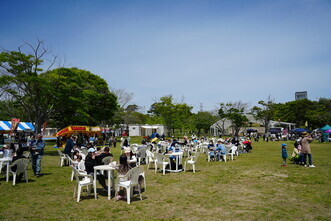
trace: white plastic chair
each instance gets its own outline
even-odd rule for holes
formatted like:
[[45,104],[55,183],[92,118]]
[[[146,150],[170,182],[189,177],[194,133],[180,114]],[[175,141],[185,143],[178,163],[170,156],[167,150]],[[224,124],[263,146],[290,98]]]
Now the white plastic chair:
[[231,156],[231,160],[233,161],[233,156],[238,156],[238,153],[237,146],[233,145],[230,149],[228,153],[226,154]]
[[217,153],[215,154],[215,158],[218,157],[217,161],[218,159],[220,161],[222,156],[223,159],[225,163],[227,160],[227,150],[225,150],[225,154]]
[[135,167],[131,169],[130,169],[125,176],[120,179],[126,181],[119,181],[118,179],[115,195],[115,200],[119,190],[121,187],[126,189],[127,203],[128,204],[132,203],[131,202],[131,196],[133,196],[133,187],[136,186],[138,187],[139,194],[140,198],[140,200],[142,200],[141,193],[141,188],[139,182],[139,177],[141,174],[141,170],[139,167]]
[[199,154],[199,152],[196,153],[196,154],[190,157],[185,161],[184,166],[184,170],[186,173],[186,166],[187,164],[192,165],[193,173],[195,173],[195,166],[197,162]]
[[25,178],[26,182],[28,182],[27,169],[28,164],[30,163],[29,159],[24,158],[18,159],[11,165],[11,169],[12,168],[16,165],[17,167],[16,171],[10,171],[13,175],[13,185],[17,184],[16,183],[16,178],[17,174],[23,173]]
[[[78,189],[77,198],[77,202],[81,201],[80,200],[80,198],[82,187],[86,186],[87,188],[88,195],[90,194],[91,188],[89,187],[94,187],[93,177],[91,175],[85,174],[84,175],[79,172],[76,168],[72,166],[72,170],[74,171],[75,177],[77,184],[75,185],[74,192],[74,198],[76,195],[76,188]],[[94,192],[95,200],[97,197],[96,188],[94,188]],[[82,177],[84,179],[79,179]]]
[[[86,172],[79,169],[78,166],[78,164],[81,162],[77,162],[73,161],[70,157],[67,156],[69,155],[66,155],[68,160],[69,160],[69,165],[70,165],[76,168],[77,170],[78,168],[79,173],[83,175],[87,174],[86,173]],[[72,182],[74,177],[74,172],[72,169],[71,180]],[[85,171],[85,168],[84,169]]]
[[[135,144],[132,144],[129,146],[134,154],[136,154],[138,150],[138,144],[134,143]],[[125,147],[124,146],[124,148],[125,148]]]
[[0,175],[2,171],[2,167],[3,163],[4,162],[0,161]]
[[139,167],[140,171],[140,176],[144,177],[143,178],[145,191],[146,191],[146,180],[145,173],[142,167]]
[[25,158],[29,159],[30,157],[30,152],[26,152],[22,154]]
[[146,160],[146,150],[147,149],[143,148],[137,151],[137,165],[140,165],[143,158],[144,159]]
[[113,157],[111,156],[106,156],[108,157],[104,157],[102,160],[102,162],[104,165],[108,165],[113,161]]
[[170,163],[169,162],[165,162],[164,160],[164,156],[163,155],[159,153],[156,153],[154,154],[156,158],[155,161],[155,173],[157,172],[158,166],[158,165],[162,166],[163,174],[164,176],[165,174],[165,170],[166,166]]
[[147,169],[151,168],[150,167],[151,162],[153,164],[155,164],[155,160],[156,160],[154,155],[155,154],[150,151],[150,150],[146,150],[146,159]]
[[69,156],[61,152],[61,150],[57,149],[57,151],[60,157],[60,167],[62,167],[68,158],[66,157]]

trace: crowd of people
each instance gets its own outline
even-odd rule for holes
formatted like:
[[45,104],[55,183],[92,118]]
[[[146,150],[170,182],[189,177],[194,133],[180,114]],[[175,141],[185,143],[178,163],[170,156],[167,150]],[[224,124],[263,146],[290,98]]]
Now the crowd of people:
[[[112,146],[108,145],[102,148],[97,145],[97,139],[93,139],[87,138],[88,142],[86,142],[85,146],[77,144],[77,137],[73,136],[67,137],[66,143],[64,147],[64,154],[71,158],[77,168],[85,168],[86,173],[94,177],[95,172],[94,167],[98,165],[103,165],[103,159],[107,157],[114,157],[110,150]],[[120,155],[119,159],[119,163],[116,167],[118,175],[120,181],[130,169],[137,166],[137,159],[130,147],[130,138],[126,137],[121,139],[121,146],[123,154]],[[98,181],[102,187],[103,192],[108,192],[108,187],[106,183],[106,177],[103,173],[97,172],[96,176]],[[125,191],[120,191],[117,195],[117,199],[126,199]],[[143,141],[141,145],[137,149],[147,148],[146,142]],[[79,166],[80,163],[84,163],[83,167]]]
[[[85,141],[81,142],[79,136],[71,136],[67,138],[64,147],[64,153],[73,161],[75,166],[82,165],[87,174],[94,176],[95,171],[94,167],[98,165],[102,165],[104,157],[113,157],[111,150],[111,146],[116,147],[115,143],[119,142],[122,150],[118,163],[116,167],[118,174],[118,179],[120,180],[125,177],[126,173],[132,168],[136,167],[138,159],[143,152],[144,157],[140,163],[145,163],[147,150],[153,151],[162,145],[166,149],[160,152],[169,154],[180,151],[180,147],[191,147],[204,144],[208,148],[211,161],[223,161],[228,150],[226,146],[236,146],[242,153],[251,152],[253,148],[252,145],[251,137],[230,137],[225,139],[219,138],[220,139],[204,137],[199,138],[193,134],[190,138],[187,135],[182,138],[163,139],[158,143],[154,143],[144,140],[134,149],[130,142],[130,137],[122,137],[120,141],[113,142],[113,140],[108,142],[108,145],[101,148],[98,144],[97,136],[89,137],[84,137]],[[282,166],[286,167],[288,158],[293,164],[303,165],[307,167],[314,167],[310,145],[313,140],[309,133],[305,132],[295,142],[292,154],[288,156],[286,143],[281,144]],[[27,140],[27,146],[32,164],[33,171],[36,177],[41,176],[41,163],[45,146],[42,135],[38,133],[37,138],[33,135],[29,136]],[[25,157],[23,154],[24,149],[21,145],[17,150],[13,145],[3,145],[3,151],[12,158],[12,162]],[[102,190],[107,192],[108,188],[106,182],[106,176],[102,173],[97,172],[96,176],[98,181],[102,187]],[[120,191],[117,195],[117,200],[126,199],[125,191]],[[174,167],[175,163],[175,157],[170,155],[170,167]],[[19,174],[18,179],[19,181],[23,174]],[[17,168],[10,168],[14,171]]]
[[[34,174],[37,178],[41,176],[41,163],[44,152],[45,145],[45,141],[43,140],[43,136],[42,134],[38,134],[36,139],[34,135],[29,136],[26,142],[27,142],[26,145],[17,145],[17,149],[14,143],[6,144],[4,144],[2,148],[3,156],[3,157],[10,158],[12,159],[11,163],[13,163],[17,160],[23,158],[29,158],[31,159],[32,167]],[[23,174],[19,174],[17,181],[21,180]],[[23,155],[24,151],[28,151],[30,153],[27,155]],[[15,167],[14,167],[10,169],[15,172],[17,168]]]

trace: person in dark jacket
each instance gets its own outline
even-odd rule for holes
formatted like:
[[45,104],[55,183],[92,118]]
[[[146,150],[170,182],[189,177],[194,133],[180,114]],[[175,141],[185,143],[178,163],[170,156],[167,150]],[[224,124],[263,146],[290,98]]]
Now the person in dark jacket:
[[40,176],[41,166],[41,162],[44,151],[45,145],[45,143],[42,138],[43,138],[42,134],[38,134],[38,138],[35,144],[31,149],[32,157],[32,167],[35,175],[38,177]]
[[66,140],[65,150],[64,148],[64,153],[71,157],[71,152],[74,147],[73,137],[71,135],[67,141]]
[[[85,169],[87,173],[87,174],[92,175],[93,178],[94,176],[94,166],[97,166],[98,164],[96,159],[96,155],[95,152],[96,152],[94,148],[89,148],[88,150],[88,154],[85,159]],[[97,176],[97,178],[99,182],[103,188],[107,193],[108,189],[108,188],[105,181],[105,176],[101,174],[98,171]]]
[[102,165],[103,163],[102,164],[102,159],[109,156],[113,157],[113,154],[109,152],[110,148],[108,147],[104,147],[103,151],[100,155],[96,156],[97,163],[98,165]]

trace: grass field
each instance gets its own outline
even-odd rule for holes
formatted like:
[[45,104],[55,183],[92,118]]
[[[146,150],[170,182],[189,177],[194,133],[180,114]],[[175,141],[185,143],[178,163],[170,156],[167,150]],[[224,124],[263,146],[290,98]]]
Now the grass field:
[[[42,162],[43,176],[39,178],[34,177],[30,166],[29,173],[29,183],[22,182],[12,187],[12,180],[7,184],[3,175],[0,176],[0,219],[5,220],[331,220],[331,144],[321,144],[314,140],[311,146],[315,168],[308,168],[291,164],[287,168],[281,167],[281,142],[263,142],[253,143],[253,152],[248,154],[242,154],[233,161],[223,162],[206,162],[206,155],[200,155],[198,162],[198,172],[194,174],[190,171],[178,173],[168,173],[164,176],[160,173],[154,174],[154,169],[147,170],[145,165],[147,189],[141,202],[138,196],[133,198],[133,202],[129,205],[124,201],[108,200],[105,194],[100,193],[96,201],[93,196],[82,192],[81,202],[77,203],[73,197],[74,181],[70,182],[71,169],[67,167],[59,167],[59,157],[55,149],[48,145]],[[118,147],[111,150],[117,160],[120,152]],[[288,141],[288,155],[292,154],[293,142]]]

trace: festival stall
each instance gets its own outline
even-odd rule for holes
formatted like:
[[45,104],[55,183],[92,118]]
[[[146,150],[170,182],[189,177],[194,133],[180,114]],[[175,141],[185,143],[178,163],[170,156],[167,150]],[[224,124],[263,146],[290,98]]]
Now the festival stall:
[[24,143],[25,139],[26,139],[27,133],[31,133],[35,131],[35,128],[33,124],[28,122],[22,122],[18,119],[15,118],[11,120],[13,121],[0,121],[0,145],[7,143],[13,143],[18,144],[19,142]]
[[102,131],[101,127],[82,126],[81,126],[69,126],[65,128],[64,128],[56,133],[54,136],[58,137],[62,136],[62,137],[66,136],[67,137],[72,135],[73,134],[82,134],[90,136],[97,135],[95,134],[100,135]]
[[322,137],[323,135],[322,140],[323,142],[328,141],[330,141],[330,137],[329,139],[330,135],[331,127],[330,125],[326,125],[318,130],[322,131]]
[[[18,122],[17,129],[16,127],[16,132],[34,132],[35,129],[32,123],[26,122]],[[12,122],[10,121],[0,121],[0,133],[5,134],[9,134],[11,131],[15,130],[12,126]]]

